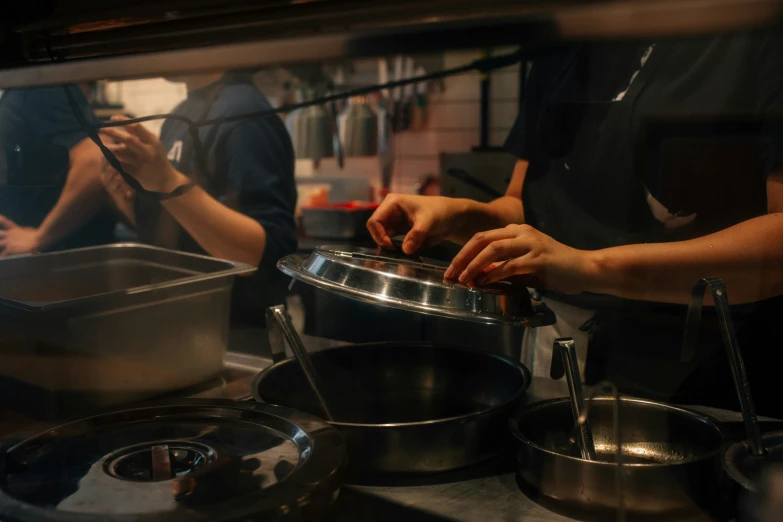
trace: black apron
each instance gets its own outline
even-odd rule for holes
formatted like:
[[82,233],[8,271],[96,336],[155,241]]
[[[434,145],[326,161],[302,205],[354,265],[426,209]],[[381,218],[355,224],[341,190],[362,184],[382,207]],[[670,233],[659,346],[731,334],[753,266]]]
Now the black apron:
[[[584,249],[599,249],[621,245],[668,240],[663,225],[654,218],[647,203],[642,169],[636,163],[638,146],[634,139],[635,107],[640,94],[667,56],[667,45],[658,43],[621,100],[608,102],[544,102],[538,124],[538,135],[548,159],[548,167],[532,173],[526,180],[523,193],[526,221],[535,228],[572,247]],[[585,378],[590,385],[605,379],[615,383],[622,392],[657,400],[734,407],[736,402],[714,311],[706,309],[696,358],[688,364],[679,361],[685,321],[685,306],[632,302],[612,297],[582,295],[574,300],[567,296],[544,292],[548,297],[596,311],[596,316],[582,328],[591,333]],[[578,55],[579,51],[565,64],[562,75],[571,66]],[[743,331],[744,321],[739,318],[738,330]]]

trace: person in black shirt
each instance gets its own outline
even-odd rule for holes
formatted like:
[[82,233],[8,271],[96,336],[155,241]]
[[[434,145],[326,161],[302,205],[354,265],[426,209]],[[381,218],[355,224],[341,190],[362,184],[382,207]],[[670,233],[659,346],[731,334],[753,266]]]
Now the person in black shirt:
[[[233,292],[232,320],[242,323],[264,323],[264,308],[284,302],[287,280],[276,268],[277,259],[296,250],[296,237],[294,215],[296,203],[293,146],[280,118],[272,116],[201,127],[198,132],[206,157],[201,161],[185,123],[171,119],[165,120],[159,139],[139,124],[102,129],[102,138],[129,174],[133,175],[148,191],[169,192],[193,179],[196,187],[179,196],[160,203],[137,196],[131,202],[129,187],[118,179],[117,172],[106,177],[106,185],[117,206],[135,227],[141,239],[150,244],[248,263],[260,267],[253,276],[237,278]],[[172,111],[195,122],[271,109],[269,103],[247,78],[235,73],[187,77],[188,97]]]
[[781,415],[783,411],[762,347],[771,338],[783,308],[783,143],[780,121],[783,108],[783,41],[780,30],[665,42],[591,43],[554,49],[534,62],[520,113],[505,147],[518,158],[506,195],[488,204],[450,198],[390,195],[367,224],[377,244],[391,249],[393,234],[406,233],[402,250],[411,254],[425,244],[448,238],[465,244],[445,274],[473,287],[508,278],[539,290],[558,315],[558,325],[525,336],[541,368],[535,374],[546,375],[553,336],[581,336],[588,343],[586,382],[610,379],[623,391],[657,400],[738,407],[714,313],[705,320],[696,359],[690,363],[680,362],[686,304],[695,280],[710,276],[721,277],[727,285],[744,355],[760,412]]
[[65,89],[69,89],[85,117],[92,118],[92,113],[81,90],[75,85],[16,89],[4,92],[0,101],[0,256],[96,245],[110,242],[113,236],[114,218],[108,207],[100,176],[103,159],[100,151],[81,129],[65,96]]

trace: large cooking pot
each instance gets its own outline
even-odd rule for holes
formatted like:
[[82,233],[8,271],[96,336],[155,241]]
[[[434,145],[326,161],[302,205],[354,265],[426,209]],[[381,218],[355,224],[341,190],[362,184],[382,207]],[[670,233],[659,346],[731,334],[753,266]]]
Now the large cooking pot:
[[[613,518],[621,506],[631,515],[662,516],[669,520],[676,515],[701,511],[715,504],[720,490],[723,437],[719,428],[710,417],[670,405],[634,398],[621,398],[620,417],[622,452],[619,478],[616,460],[617,446],[614,423],[615,398],[588,399],[589,419],[595,451],[595,460],[580,459],[580,449],[573,439],[574,417],[569,399],[558,399],[532,404],[511,420],[511,430],[520,443],[517,455],[519,481],[535,500],[579,519]],[[621,481],[622,503],[618,494],[618,477]]]
[[[512,442],[507,425],[530,383],[530,372],[523,366],[502,356],[468,349],[424,344],[377,343],[342,346],[313,353],[312,362],[320,379],[321,391],[335,420],[333,424],[347,441],[350,469],[355,473],[426,473],[447,471],[482,462],[501,453]],[[297,361],[289,359],[277,363],[260,373],[253,382],[253,394],[257,401],[285,406],[323,416],[322,410]]]

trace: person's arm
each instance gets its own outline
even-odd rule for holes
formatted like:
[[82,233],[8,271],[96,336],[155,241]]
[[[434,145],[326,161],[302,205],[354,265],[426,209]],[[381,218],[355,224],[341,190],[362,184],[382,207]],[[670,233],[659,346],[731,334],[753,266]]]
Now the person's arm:
[[402,248],[405,253],[412,254],[423,246],[447,240],[463,244],[477,231],[500,227],[512,223],[522,223],[524,219],[521,191],[528,165],[527,161],[519,160],[516,164],[506,195],[486,204],[469,199],[429,196],[389,194],[367,222],[367,227],[374,241],[380,246],[393,249],[391,238],[398,234],[405,234]]
[[43,250],[63,239],[78,229],[106,205],[107,200],[101,179],[101,173],[103,158],[99,149],[88,137],[80,142],[70,149],[69,155],[70,161],[70,167],[65,184],[56,204],[38,228],[37,233],[38,250]]
[[106,196],[101,179],[102,157],[100,150],[87,137],[71,148],[69,153],[70,167],[63,189],[55,205],[38,228],[19,226],[4,217],[0,223],[0,246],[3,250],[2,255],[24,254],[46,250],[78,229],[98,212],[106,203]]
[[725,281],[732,304],[754,302],[783,294],[783,169],[768,177],[767,185],[769,214],[749,220],[710,235],[686,241],[670,243],[631,245],[596,251],[590,255],[593,276],[586,281],[584,291],[609,294],[632,299],[676,303],[687,303],[690,288],[698,278],[716,275]]
[[[206,252],[215,257],[242,262],[258,266],[264,254],[266,243],[266,231],[260,223],[253,219],[224,205],[209,195],[201,187],[197,186],[181,196],[164,201],[163,206]],[[175,171],[181,178],[172,188],[188,182],[187,178]]]
[[688,302],[690,289],[697,280],[704,277],[720,277],[726,283],[731,302],[737,304],[755,302],[783,294],[783,169],[767,178],[769,214],[751,219],[707,236],[680,242],[629,245],[593,251],[586,251],[570,248],[527,226],[514,226],[477,234],[454,259],[447,275],[470,285],[480,286],[504,279],[516,279],[524,285],[569,293],[588,292],[612,295],[629,299],[684,304]]
[[[257,221],[222,204],[199,187],[194,187],[183,195],[163,201],[163,206],[206,252],[213,256],[251,264],[258,266],[263,256],[267,240],[265,228]],[[107,147],[112,150],[127,172],[137,178],[145,189],[160,192],[169,192],[189,182],[188,177],[175,169],[168,160],[160,140],[139,124],[103,129],[102,134],[110,137],[115,143],[106,142]],[[126,118],[114,117],[115,122]]]

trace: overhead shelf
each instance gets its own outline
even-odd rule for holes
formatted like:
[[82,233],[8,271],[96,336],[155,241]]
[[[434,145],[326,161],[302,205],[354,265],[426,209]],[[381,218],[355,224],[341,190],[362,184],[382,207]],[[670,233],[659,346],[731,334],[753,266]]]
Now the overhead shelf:
[[338,0],[245,2],[204,0],[195,2],[171,1],[151,2],[145,0],[123,7],[122,3],[88,10],[72,8],[21,20],[17,15],[0,35],[0,88],[106,79],[119,79],[205,72],[233,68],[253,68],[405,53],[423,53],[453,49],[508,45],[533,46],[567,40],[614,38],[657,38],[742,30],[779,23],[783,15],[783,0],[629,0],[621,1],[463,0],[375,1]]

